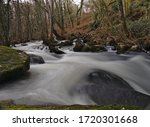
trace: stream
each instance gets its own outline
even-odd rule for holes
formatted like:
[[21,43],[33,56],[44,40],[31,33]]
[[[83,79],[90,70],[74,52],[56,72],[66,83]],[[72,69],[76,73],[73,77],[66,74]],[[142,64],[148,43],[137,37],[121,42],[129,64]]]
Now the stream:
[[101,104],[99,105],[114,104],[118,104],[135,105],[145,107],[150,104],[150,56],[145,53],[134,53],[132,52],[124,54],[117,54],[114,52],[90,53],[85,53],[73,52],[71,46],[62,48],[62,50],[67,53],[62,55],[57,55],[49,52],[47,47],[43,46],[41,40],[33,43],[29,42],[26,46],[16,45],[16,49],[22,50],[29,54],[33,54],[41,56],[45,62],[44,64],[31,64],[29,72],[22,77],[18,80],[5,83],[4,86],[0,90],[0,100],[14,100],[15,103],[20,104],[24,104],[39,105],[43,104],[60,105],[71,105],[75,104],[88,105]]

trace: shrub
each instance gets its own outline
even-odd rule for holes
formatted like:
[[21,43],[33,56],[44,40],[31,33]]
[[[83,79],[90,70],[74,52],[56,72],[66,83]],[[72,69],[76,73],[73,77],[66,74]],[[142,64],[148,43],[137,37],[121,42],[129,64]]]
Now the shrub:
[[98,20],[96,21],[95,21],[92,23],[90,25],[91,30],[96,30],[100,25],[100,21]]
[[129,28],[130,32],[133,36],[138,38],[146,36],[150,34],[150,22],[147,20],[139,20],[135,21],[129,22]]

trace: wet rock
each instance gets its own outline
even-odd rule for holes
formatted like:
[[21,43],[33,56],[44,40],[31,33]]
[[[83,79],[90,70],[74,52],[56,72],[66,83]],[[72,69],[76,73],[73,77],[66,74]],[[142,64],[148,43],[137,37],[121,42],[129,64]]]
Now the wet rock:
[[81,51],[84,52],[90,52],[91,51],[91,47],[89,45],[85,44],[82,49]]
[[148,105],[150,100],[150,96],[146,95],[143,94],[133,90],[120,88],[114,88],[107,86],[102,85],[98,84],[100,85],[95,85],[85,86],[84,91],[85,89],[85,93],[87,93],[88,97],[89,95],[91,99],[96,103],[100,105],[109,105],[113,104],[126,105],[143,107],[143,108],[147,106]]
[[73,90],[79,94],[84,95],[86,95],[91,98],[92,101],[99,105],[110,105],[115,104],[122,105],[137,106],[145,108],[149,103],[150,101],[150,96],[146,95],[134,90],[127,82],[120,77],[112,73],[101,70],[95,70],[87,75],[87,77],[85,81],[80,82],[80,84],[77,84]]
[[114,88],[114,87],[119,88],[121,88],[132,89],[132,88],[128,83],[118,76],[114,74],[101,70],[93,72],[88,75],[88,81],[97,85],[98,84],[100,84],[102,87],[102,85]]
[[137,52],[141,51],[141,49],[138,45],[134,45],[128,50],[131,51]]
[[69,34],[68,33],[67,38],[68,40],[72,41],[78,37],[73,33]]
[[117,43],[113,37],[107,37],[106,42],[107,47],[108,46],[112,46],[116,47],[117,45]]
[[75,47],[74,46],[73,51],[77,52],[81,52],[83,47],[84,47],[84,43],[80,42],[76,42]]
[[104,46],[100,45],[92,45],[91,47],[91,51],[94,52],[100,52],[107,51]]
[[27,46],[29,44],[25,43],[21,43],[21,46]]
[[135,41],[135,45],[137,45],[143,52],[143,50],[148,51],[150,51],[150,37],[148,36],[149,37],[145,36],[147,37],[139,38],[136,40]]
[[30,61],[29,56],[25,53],[24,52],[9,48],[4,46],[0,46],[0,82],[2,82],[16,79],[17,78],[22,75],[29,70],[30,66]]
[[57,45],[61,47],[65,46],[69,46],[73,45],[73,41],[65,40],[63,41],[62,41]]
[[30,58],[30,63],[39,64],[44,64],[45,63],[44,59],[40,56],[32,54],[29,54]]
[[58,54],[64,54],[66,53],[60,50],[55,46],[54,45],[50,45],[49,48],[50,52],[52,52]]
[[117,48],[117,52],[118,54],[122,54],[129,50],[132,46],[131,45],[123,44],[118,44]]

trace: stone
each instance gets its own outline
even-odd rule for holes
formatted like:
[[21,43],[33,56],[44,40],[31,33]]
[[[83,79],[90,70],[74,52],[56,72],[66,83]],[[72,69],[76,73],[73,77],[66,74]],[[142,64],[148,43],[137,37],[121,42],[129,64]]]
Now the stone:
[[29,70],[30,66],[30,59],[28,55],[22,51],[16,50],[8,47],[2,46],[0,46],[0,82],[2,82],[16,79],[17,78],[22,75]]
[[39,64],[44,64],[45,63],[44,59],[40,56],[32,54],[29,54],[30,58],[30,63]]
[[57,45],[61,47],[65,46],[69,46],[73,45],[73,41],[65,40],[63,41],[62,41]]
[[76,42],[75,47],[74,46],[73,51],[77,52],[81,52],[83,47],[84,47],[84,43],[78,42]]

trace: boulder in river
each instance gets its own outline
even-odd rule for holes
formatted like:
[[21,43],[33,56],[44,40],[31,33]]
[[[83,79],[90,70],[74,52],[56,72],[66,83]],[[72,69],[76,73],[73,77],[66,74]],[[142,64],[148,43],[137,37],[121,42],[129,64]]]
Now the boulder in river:
[[130,51],[129,50],[132,46],[131,45],[123,44],[118,44],[117,48],[117,52],[118,54],[122,54],[126,52],[126,51]]
[[76,52],[81,52],[83,47],[84,47],[85,44],[81,42],[76,42],[75,47],[72,49]]
[[102,70],[95,70],[87,75],[86,80],[81,82],[81,83],[76,85],[74,89],[73,87],[73,91],[78,94],[85,94],[89,97],[90,97],[92,101],[99,105],[110,105],[114,104],[121,105],[136,106],[145,108],[145,107],[149,105],[150,100],[150,96],[144,94],[134,90],[127,82],[120,77],[116,75],[106,71]]
[[30,58],[30,63],[34,63],[35,65],[35,63],[40,64],[44,64],[45,63],[44,59],[40,56],[33,54],[29,54]]
[[21,46],[27,46],[29,44],[25,43],[21,43]]
[[73,45],[73,41],[69,40],[66,40],[62,41],[57,45],[61,47],[65,46],[69,46]]
[[29,70],[30,66],[30,60],[29,56],[25,53],[21,51],[9,48],[10,47],[0,46],[0,82],[6,81],[17,78],[24,73]]
[[49,45],[49,49],[51,53],[52,52],[58,54],[64,54],[66,53],[60,50],[54,45]]

